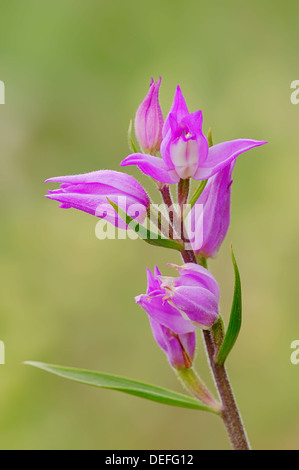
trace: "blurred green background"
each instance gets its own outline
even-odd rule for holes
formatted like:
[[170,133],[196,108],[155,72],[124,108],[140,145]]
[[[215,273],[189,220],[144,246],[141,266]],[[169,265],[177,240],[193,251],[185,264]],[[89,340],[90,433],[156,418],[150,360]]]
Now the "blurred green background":
[[[99,370],[127,376],[182,391],[163,354],[153,340],[146,315],[134,302],[134,296],[145,291],[145,267],[180,261],[177,254],[148,246],[140,241],[99,241],[95,236],[96,219],[84,213],[58,210],[58,204],[44,199],[46,178],[107,168],[118,170],[120,160],[128,154],[126,134],[129,120],[146,93],[151,76],[162,75],[161,102],[165,115],[169,108],[176,85],[180,84],[191,111],[203,109],[205,131],[212,125],[215,142],[237,138],[268,140],[269,144],[239,157],[234,173],[231,228],[218,258],[210,265],[221,286],[221,309],[227,321],[233,292],[233,273],[228,246],[233,243],[243,282],[244,321],[240,337],[228,362],[228,369],[252,445],[257,449],[299,449],[299,367],[290,363],[290,342],[299,338],[298,295],[298,143],[299,107],[290,103],[290,82],[299,78],[298,59],[298,2],[276,2],[256,0],[250,2],[177,0],[128,1],[82,0],[2,0],[0,20],[0,78],[6,84],[6,105],[0,107],[1,191],[1,230],[0,339],[5,342],[7,364],[0,369],[0,448],[9,449],[228,449],[229,445],[221,422],[213,415],[168,407],[113,392],[98,390],[69,382],[20,364],[26,359]],[[206,381],[211,384],[200,337],[196,363]],[[129,172],[146,185],[148,180],[132,167]]]

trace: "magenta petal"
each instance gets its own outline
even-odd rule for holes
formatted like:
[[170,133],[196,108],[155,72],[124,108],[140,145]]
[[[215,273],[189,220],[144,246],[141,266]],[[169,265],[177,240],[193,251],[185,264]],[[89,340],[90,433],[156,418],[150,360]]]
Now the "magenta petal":
[[259,141],[247,139],[239,139],[220,143],[213,146],[209,148],[208,156],[204,164],[200,164],[198,169],[194,176],[194,179],[199,180],[208,179],[219,171],[224,167],[234,160],[238,155],[255,147],[260,146],[267,143],[266,141]]
[[[210,257],[214,257],[217,253],[225,237],[229,227],[230,221],[231,186],[232,182],[231,177],[235,161],[235,159],[231,164],[227,165],[209,180],[203,192],[194,207],[190,213],[190,221],[192,222],[193,213],[199,203],[203,205],[203,216],[194,221],[195,225],[193,232],[195,236],[195,240],[192,245],[195,252],[206,258]],[[197,238],[201,240],[197,247]]]
[[155,267],[154,276],[151,271],[147,267],[147,295],[149,295],[155,291],[159,291],[161,286],[161,282],[156,276],[160,274],[160,272],[157,266]]
[[171,298],[172,304],[186,314],[190,320],[203,329],[211,328],[217,319],[218,317],[218,302],[215,296],[207,289],[200,287],[186,286],[182,286],[176,288]]
[[165,163],[161,158],[150,155],[137,153],[128,156],[121,162],[121,166],[135,165],[145,174],[162,183],[171,184],[179,182],[179,177],[171,176]]
[[155,266],[154,271],[155,278],[156,277],[161,275],[161,273],[159,269],[158,266]]
[[131,217],[139,222],[143,222],[150,203],[149,197],[141,185],[131,176],[121,172],[105,170],[83,174],[57,177],[49,179],[45,182],[54,182],[61,183],[60,189],[54,190],[50,190],[47,198],[60,202],[60,208],[74,208],[104,219],[119,227],[128,228],[126,224],[116,213],[106,198],[108,197],[115,203],[128,213]]
[[[115,211],[109,203],[106,195],[94,195],[74,193],[68,193],[62,192],[47,195],[46,197],[50,199],[55,200],[62,203],[61,208],[69,208],[71,207],[77,209],[106,220],[116,226],[123,228],[127,227],[124,221],[117,215]],[[114,195],[109,195],[109,198],[124,210],[133,218],[143,223],[147,208],[143,205],[137,202],[134,198],[127,196],[120,196],[112,194]]]
[[180,122],[185,116],[189,114],[188,108],[180,88],[178,85],[177,87],[172,105],[164,124],[162,134],[164,139],[170,128],[170,115],[173,114],[175,115],[177,122]]
[[79,194],[61,192],[59,193],[53,193],[45,196],[46,198],[60,202],[63,205],[59,207],[65,208],[67,206],[83,211],[92,215],[94,215],[97,207],[99,203],[99,197],[96,198],[84,193],[83,195]]
[[191,332],[196,330],[197,326],[193,325],[188,319],[184,319],[179,311],[174,307],[164,300],[165,293],[153,296],[143,295],[136,297],[136,301],[146,312],[151,318],[178,334],[186,333]]
[[167,328],[150,318],[150,323],[152,330],[153,336],[159,346],[163,349],[167,356],[169,361],[172,366],[178,369],[191,367],[195,352],[195,346],[196,340],[195,333],[188,333],[181,335],[177,335]]
[[118,184],[122,185],[131,180],[131,183],[133,183],[134,178],[127,174],[112,170],[99,170],[92,172],[74,175],[62,176],[50,178],[45,181],[46,183],[50,182],[63,183],[73,184],[96,183],[107,184],[108,180],[111,186]]
[[181,266],[176,267],[181,276],[176,284],[177,285],[183,285],[198,286],[199,283],[204,287],[211,291],[217,300],[219,302],[220,293],[219,286],[216,280],[212,274],[205,268],[201,266],[194,263],[188,263]]
[[191,113],[185,116],[182,120],[182,124],[184,124],[188,129],[190,133],[195,135],[199,133],[200,135],[202,132],[202,126],[203,120],[202,111],[200,110],[193,113]]
[[196,341],[196,334],[193,332],[189,333],[187,333],[183,335],[179,335],[179,337],[181,344],[187,353],[189,357],[193,360],[195,355]]
[[63,176],[51,178],[44,181],[47,183],[62,183],[61,188],[68,192],[73,192],[104,195],[105,194],[118,194],[132,196],[141,203],[147,205],[149,204],[149,199],[143,188],[136,179],[126,173],[110,170],[101,170],[77,175]]

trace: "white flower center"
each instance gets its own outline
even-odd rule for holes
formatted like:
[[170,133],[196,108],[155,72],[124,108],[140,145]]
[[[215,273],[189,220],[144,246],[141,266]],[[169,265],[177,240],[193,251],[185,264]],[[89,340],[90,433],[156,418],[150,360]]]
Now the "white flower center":
[[[192,177],[195,173],[198,167],[199,153],[199,149],[196,140],[190,139],[186,141],[181,137],[176,143],[171,144],[170,149],[170,156],[173,163],[176,171],[180,178],[185,179]],[[185,137],[189,137],[188,133]]]

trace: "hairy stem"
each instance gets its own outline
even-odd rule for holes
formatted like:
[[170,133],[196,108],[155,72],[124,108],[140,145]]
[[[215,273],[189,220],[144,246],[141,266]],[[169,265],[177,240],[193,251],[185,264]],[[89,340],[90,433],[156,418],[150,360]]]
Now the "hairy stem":
[[172,197],[170,192],[169,185],[165,184],[159,189],[163,200],[168,210],[169,226],[169,236],[172,240],[174,237],[174,233],[173,229],[174,223],[174,209]]
[[[236,450],[250,450],[250,446],[246,434],[241,418],[226,371],[225,366],[217,363],[216,359],[218,351],[223,339],[223,323],[221,317],[215,327],[209,330],[203,330],[203,336],[213,378],[219,394],[222,403],[221,416],[225,426],[233,449]],[[207,268],[207,263],[206,259],[196,257],[193,251],[182,251],[182,257],[185,263],[190,262],[199,264],[206,268]]]
[[214,334],[212,330],[204,330],[203,333],[207,354],[208,355],[211,369],[222,404],[222,410],[221,415],[224,423],[233,448],[235,450],[250,450],[250,446],[246,434],[241,418],[234,396],[226,371],[225,366],[217,364],[216,360],[215,360],[218,348],[216,346]]
[[191,250],[186,250],[182,251],[181,255],[185,263],[196,263],[196,258],[193,251]]

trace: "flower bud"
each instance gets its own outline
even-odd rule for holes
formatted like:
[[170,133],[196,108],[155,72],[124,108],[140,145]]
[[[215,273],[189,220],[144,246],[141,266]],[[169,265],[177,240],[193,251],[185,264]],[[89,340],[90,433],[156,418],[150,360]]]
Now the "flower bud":
[[102,170],[84,174],[56,177],[47,180],[47,182],[61,183],[60,189],[54,190],[50,190],[47,198],[61,202],[60,207],[65,209],[74,208],[104,219],[121,228],[127,228],[125,222],[118,216],[113,208],[107,200],[107,196],[113,202],[117,204],[133,218],[142,223],[144,221],[150,202],[148,195],[140,184],[131,176],[120,172],[109,170]]
[[145,153],[154,154],[160,150],[160,145],[162,141],[163,115],[159,102],[159,89],[161,82],[161,76],[158,82],[156,82],[152,79],[149,90],[144,100],[139,107],[136,113],[135,122],[135,132],[139,143]]

